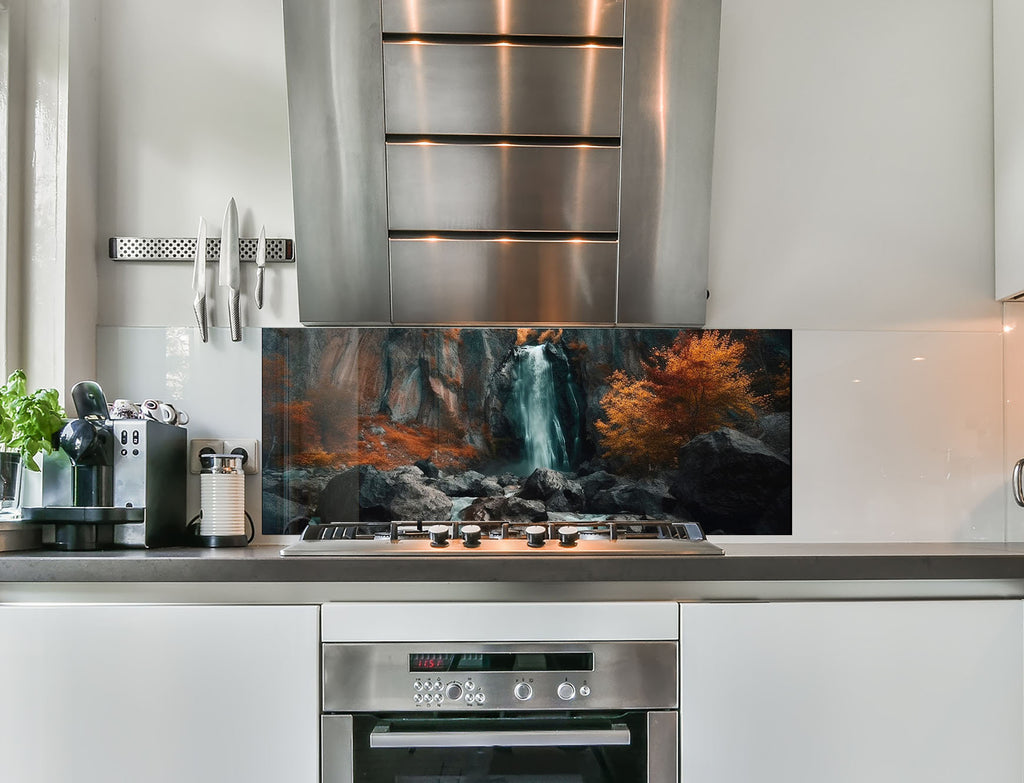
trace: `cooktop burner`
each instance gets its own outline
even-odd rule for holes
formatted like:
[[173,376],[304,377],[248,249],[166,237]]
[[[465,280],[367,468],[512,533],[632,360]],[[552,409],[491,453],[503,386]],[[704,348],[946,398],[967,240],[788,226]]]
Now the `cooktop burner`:
[[698,523],[610,519],[598,521],[528,523],[494,521],[472,522],[396,522],[386,523],[346,522],[308,525],[299,541],[280,550],[283,556],[418,555],[463,556],[528,554],[549,556],[582,554],[589,555],[722,555],[721,549],[707,541]]

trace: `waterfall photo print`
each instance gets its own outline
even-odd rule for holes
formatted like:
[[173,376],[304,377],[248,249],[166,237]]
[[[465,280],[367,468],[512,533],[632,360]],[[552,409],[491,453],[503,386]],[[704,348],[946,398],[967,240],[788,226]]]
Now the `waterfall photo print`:
[[489,520],[536,521],[606,519],[693,520],[709,534],[791,534],[791,332],[787,330],[458,328],[407,328],[263,329],[263,533],[299,533],[309,521],[382,523],[399,520]]

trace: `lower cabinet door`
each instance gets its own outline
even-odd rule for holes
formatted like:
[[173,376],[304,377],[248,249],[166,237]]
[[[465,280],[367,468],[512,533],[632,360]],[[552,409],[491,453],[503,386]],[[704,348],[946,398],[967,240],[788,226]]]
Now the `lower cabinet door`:
[[0,606],[0,779],[14,783],[110,783],[117,780],[144,783],[316,783],[319,769],[318,648],[318,608],[301,606],[64,606]]
[[1022,779],[1024,631],[1021,601],[949,601],[711,604],[681,606],[681,763],[683,783],[903,783],[923,781],[930,783],[1019,783]]

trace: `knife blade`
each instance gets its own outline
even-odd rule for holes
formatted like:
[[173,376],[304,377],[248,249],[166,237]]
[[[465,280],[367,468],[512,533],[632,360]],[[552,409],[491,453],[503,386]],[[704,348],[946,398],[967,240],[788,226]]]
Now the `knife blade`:
[[206,254],[207,224],[204,217],[200,217],[197,239],[197,244],[194,263],[192,286],[195,293],[193,306],[202,342],[208,342],[208,321],[206,301]]
[[263,303],[265,266],[266,260],[266,237],[265,226],[261,226],[260,233],[258,239],[255,259],[256,267],[256,279],[254,295],[254,299],[257,309],[262,309]]
[[241,341],[241,332],[239,307],[240,287],[240,273],[239,268],[240,256],[238,232],[238,218],[235,200],[231,198],[228,203],[223,221],[219,265],[219,285],[229,288],[229,322],[232,341]]

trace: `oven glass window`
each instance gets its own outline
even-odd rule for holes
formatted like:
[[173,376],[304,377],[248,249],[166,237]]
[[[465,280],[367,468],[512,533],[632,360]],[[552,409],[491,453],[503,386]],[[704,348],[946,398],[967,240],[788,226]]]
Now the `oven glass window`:
[[[643,712],[611,715],[561,716],[539,715],[426,719],[422,716],[356,716],[354,723],[353,771],[355,783],[643,783],[646,779],[646,716]],[[387,732],[390,742],[403,743],[416,747],[371,747],[371,734]],[[457,737],[461,747],[431,747],[438,736]],[[579,744],[581,735],[596,737],[592,744]],[[502,736],[517,738],[508,746],[500,745]]]

